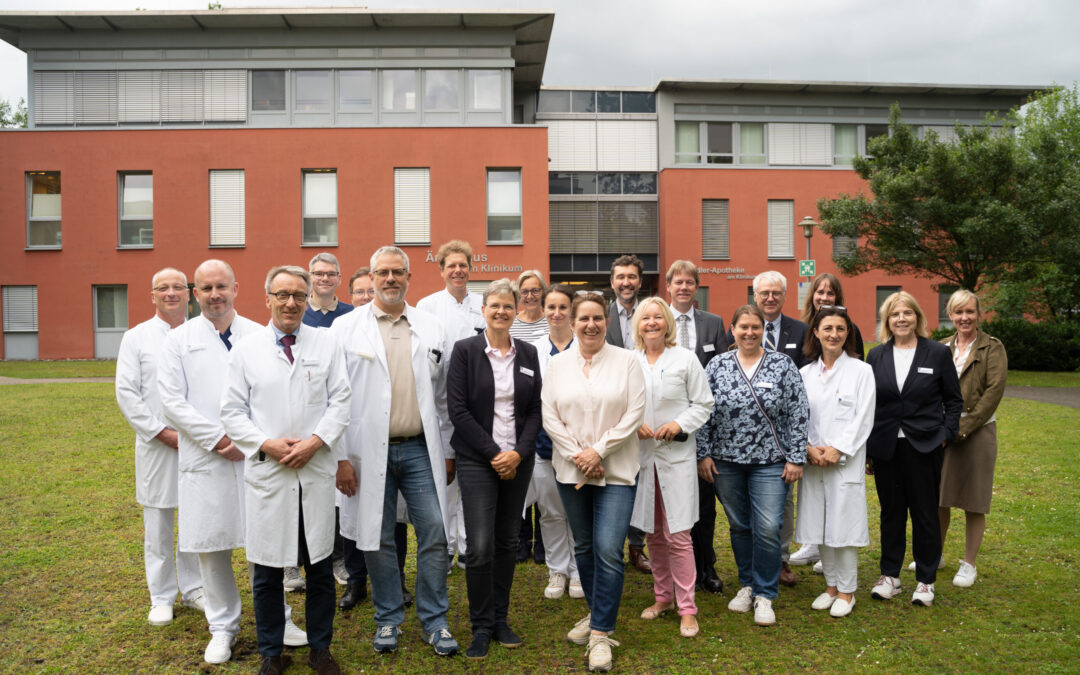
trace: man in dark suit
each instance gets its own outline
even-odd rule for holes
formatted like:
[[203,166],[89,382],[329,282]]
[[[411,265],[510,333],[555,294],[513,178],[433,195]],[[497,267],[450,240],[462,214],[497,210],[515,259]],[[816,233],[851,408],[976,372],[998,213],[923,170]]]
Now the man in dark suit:
[[[632,317],[638,303],[638,295],[640,290],[644,265],[637,256],[631,254],[618,257],[612,264],[610,282],[616,298],[609,306],[609,318],[606,339],[608,343],[621,348],[634,349],[634,343],[631,331]],[[644,533],[639,529],[631,526],[628,531],[630,562],[641,572],[651,574],[651,564],[644,550]]]
[[[715,356],[727,350],[728,343],[721,316],[694,308],[694,302],[699,285],[699,277],[696,265],[688,260],[676,260],[669,268],[666,275],[667,290],[676,325],[676,341],[678,345],[693,350],[703,368]],[[699,478],[699,518],[691,531],[697,577],[696,587],[714,593],[722,593],[723,585],[715,570],[716,555],[713,545],[716,519],[715,492],[712,486]]]

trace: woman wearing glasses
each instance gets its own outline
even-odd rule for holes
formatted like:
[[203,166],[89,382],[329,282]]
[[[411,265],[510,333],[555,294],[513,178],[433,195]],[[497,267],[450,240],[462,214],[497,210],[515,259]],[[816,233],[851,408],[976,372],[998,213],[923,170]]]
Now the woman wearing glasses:
[[542,299],[546,286],[544,279],[539,270],[528,270],[520,274],[517,284],[520,295],[520,309],[510,330],[511,335],[515,338],[531,343],[547,335],[549,330],[548,324],[543,310]]

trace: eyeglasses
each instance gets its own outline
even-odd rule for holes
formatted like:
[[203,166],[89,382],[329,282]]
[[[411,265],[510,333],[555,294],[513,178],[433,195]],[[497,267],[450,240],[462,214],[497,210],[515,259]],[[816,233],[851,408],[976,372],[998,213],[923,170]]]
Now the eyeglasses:
[[335,278],[339,276],[339,272],[335,271],[317,271],[311,273],[311,276],[318,278]]
[[407,270],[403,268],[398,268],[390,269],[384,268],[382,269],[376,269],[371,273],[375,276],[384,279],[392,275],[396,278],[404,278],[407,274]]
[[785,295],[785,291],[759,291],[755,294],[761,297],[773,297],[777,298],[781,297]]
[[176,285],[163,285],[153,288],[152,290],[157,293],[162,294],[169,292],[170,290],[176,293],[181,293],[188,290],[187,285],[174,284]]
[[542,295],[542,289],[537,288],[533,289],[523,289],[519,291],[522,296],[531,296],[535,295],[538,296]]
[[276,299],[278,303],[285,304],[291,298],[298,304],[302,304],[306,302],[309,294],[300,292],[292,293],[284,291],[279,291],[277,292],[271,292],[267,294]]
[[351,291],[351,294],[355,296],[370,296],[374,297],[376,291],[372,288],[366,290],[358,289]]

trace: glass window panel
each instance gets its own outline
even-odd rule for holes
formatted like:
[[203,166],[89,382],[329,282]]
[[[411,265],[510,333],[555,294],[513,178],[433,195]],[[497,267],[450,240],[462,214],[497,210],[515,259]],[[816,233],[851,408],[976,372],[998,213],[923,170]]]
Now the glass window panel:
[[507,242],[518,242],[522,241],[521,204],[521,170],[489,170],[487,176],[488,190],[487,194],[488,208],[488,241]]
[[740,123],[740,164],[765,164],[765,132],[763,123]]
[[572,174],[563,172],[549,172],[549,194],[571,194]]
[[469,70],[468,75],[471,94],[471,108],[475,110],[502,110],[502,70]]
[[595,112],[595,91],[574,91],[572,94],[572,106],[571,111],[575,113],[590,113]]
[[655,100],[655,94],[651,92],[622,92],[622,112],[627,113],[656,113]]
[[424,104],[425,110],[457,110],[459,106],[459,83],[457,70],[426,70],[424,74],[425,91]]
[[700,163],[700,149],[699,136],[700,124],[697,122],[676,122],[676,163]]
[[294,111],[299,112],[311,112],[322,113],[329,112],[331,87],[330,70],[300,70],[295,72],[295,81],[296,85]]
[[285,111],[285,70],[253,70],[252,75],[252,111]]
[[657,194],[657,175],[652,171],[647,173],[623,173],[623,194]]
[[728,164],[733,163],[732,148],[733,150],[732,124],[727,122],[721,123],[707,123],[707,143],[708,163],[715,163]]
[[303,244],[337,244],[337,217],[333,218],[304,218],[303,225]]
[[94,288],[96,296],[96,306],[95,329],[127,329],[127,286],[99,286]]
[[541,90],[539,93],[537,111],[542,113],[549,112],[570,112],[571,108],[570,101],[570,91],[562,90]]
[[338,87],[339,93],[338,108],[339,112],[369,112],[372,108],[372,84],[373,72],[368,70],[340,70],[338,74]]
[[597,97],[597,112],[604,113],[621,113],[621,96],[620,92],[608,92],[600,91],[596,93]]
[[390,111],[412,111],[416,109],[416,70],[383,70],[381,74],[382,80],[382,109]]
[[153,209],[153,174],[124,174],[122,178],[122,217],[152,217]]
[[32,172],[30,176],[31,190],[31,218],[61,218],[61,184],[59,172]]
[[596,194],[596,174],[592,172],[578,172],[573,174],[573,194]]
[[306,216],[336,215],[336,207],[337,193],[335,172],[309,172],[304,174],[304,212]]
[[841,125],[839,124],[834,126],[834,164],[839,165],[851,165],[854,157],[857,153],[857,125]]
[[617,173],[602,173],[598,175],[598,190],[599,194],[622,194],[621,183],[621,174]]

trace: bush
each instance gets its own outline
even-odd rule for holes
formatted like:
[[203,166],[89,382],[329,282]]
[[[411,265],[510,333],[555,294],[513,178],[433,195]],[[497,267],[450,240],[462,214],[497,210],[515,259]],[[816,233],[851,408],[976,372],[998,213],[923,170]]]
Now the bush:
[[1002,341],[1007,352],[1010,370],[1080,372],[1080,322],[1051,323],[1047,322],[1034,323],[1021,319],[1004,318],[982,323],[981,329]]

